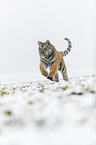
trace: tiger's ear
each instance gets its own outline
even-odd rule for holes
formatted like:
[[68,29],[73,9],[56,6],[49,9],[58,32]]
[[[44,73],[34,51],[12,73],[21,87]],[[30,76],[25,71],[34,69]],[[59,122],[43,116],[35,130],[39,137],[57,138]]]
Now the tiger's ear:
[[38,41],[38,45],[39,45],[43,42]]
[[51,44],[49,40],[46,40],[46,44],[50,45]]

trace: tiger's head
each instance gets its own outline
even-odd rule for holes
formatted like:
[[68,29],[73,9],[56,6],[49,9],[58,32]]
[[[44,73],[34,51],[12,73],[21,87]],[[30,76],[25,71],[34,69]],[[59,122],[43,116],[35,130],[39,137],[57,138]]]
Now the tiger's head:
[[43,42],[38,41],[39,49],[39,53],[40,57],[46,57],[46,58],[51,55],[52,51],[52,47],[50,46],[52,46],[49,40],[45,40],[47,41],[43,43]]

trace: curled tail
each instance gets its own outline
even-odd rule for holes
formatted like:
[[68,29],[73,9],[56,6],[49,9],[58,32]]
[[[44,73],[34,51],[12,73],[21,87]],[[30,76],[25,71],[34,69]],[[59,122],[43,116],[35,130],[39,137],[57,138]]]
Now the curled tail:
[[71,50],[72,46],[71,41],[67,38],[64,39],[67,41],[68,41],[68,46],[66,50],[59,53],[63,54],[61,55],[64,56],[68,55]]

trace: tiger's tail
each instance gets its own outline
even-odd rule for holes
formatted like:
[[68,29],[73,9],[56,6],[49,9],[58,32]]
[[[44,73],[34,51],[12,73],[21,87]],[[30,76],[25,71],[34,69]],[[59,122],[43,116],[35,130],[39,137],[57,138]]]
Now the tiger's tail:
[[71,50],[72,46],[70,39],[66,38],[65,39],[67,42],[68,40],[68,46],[66,50],[59,53],[63,54],[61,55],[64,56],[68,55]]

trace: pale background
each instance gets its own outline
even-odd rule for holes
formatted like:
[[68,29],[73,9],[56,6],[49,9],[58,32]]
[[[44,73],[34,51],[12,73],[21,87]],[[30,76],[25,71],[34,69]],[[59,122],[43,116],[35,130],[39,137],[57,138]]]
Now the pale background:
[[36,75],[42,77],[39,70],[39,58],[37,40],[46,41],[48,38],[56,48],[57,50],[62,51],[67,48],[67,44],[64,40],[64,37],[69,37],[72,42],[72,50],[69,55],[64,58],[68,69],[68,74],[83,74],[81,75],[88,74],[95,74],[95,43],[96,29],[95,24],[96,26],[95,15],[95,0],[13,0],[0,0],[0,79],[5,78],[8,76],[15,77],[20,76],[20,77],[24,76],[29,77],[27,76],[32,76],[36,77]]

